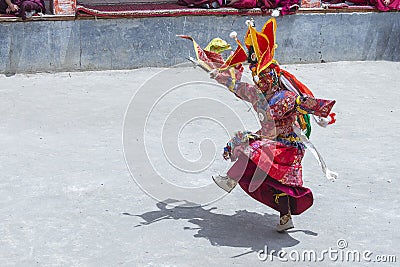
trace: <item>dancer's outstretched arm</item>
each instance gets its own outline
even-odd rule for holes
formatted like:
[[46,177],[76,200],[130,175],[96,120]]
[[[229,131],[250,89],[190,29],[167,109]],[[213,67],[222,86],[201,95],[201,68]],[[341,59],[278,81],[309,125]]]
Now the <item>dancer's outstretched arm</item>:
[[216,71],[211,72],[211,78],[213,78],[219,83],[225,86],[238,97],[252,104],[256,104],[259,98],[257,91],[257,86],[240,81],[241,73],[238,75],[237,70],[233,68],[230,69],[223,72]]

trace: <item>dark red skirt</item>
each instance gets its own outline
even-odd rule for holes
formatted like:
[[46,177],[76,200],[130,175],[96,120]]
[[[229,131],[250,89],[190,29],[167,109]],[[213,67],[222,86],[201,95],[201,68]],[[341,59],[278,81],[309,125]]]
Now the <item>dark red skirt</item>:
[[244,155],[241,155],[230,169],[227,174],[230,178],[235,179],[246,193],[258,201],[278,211],[279,211],[278,206],[275,201],[275,195],[281,192],[286,193],[290,199],[291,215],[299,215],[313,205],[313,196],[311,190],[307,188],[298,186],[296,187],[285,185],[272,178],[259,168],[258,168],[256,164]]

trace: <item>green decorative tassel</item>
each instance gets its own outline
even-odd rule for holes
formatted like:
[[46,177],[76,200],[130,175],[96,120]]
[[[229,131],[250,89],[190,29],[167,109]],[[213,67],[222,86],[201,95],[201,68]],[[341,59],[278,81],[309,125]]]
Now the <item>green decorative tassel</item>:
[[305,135],[308,137],[306,138],[310,138],[311,132],[311,125],[310,116],[309,114],[305,114],[303,115],[305,122],[306,120],[306,128]]
[[[301,127],[304,131],[304,132],[308,139],[309,137],[310,139],[311,131],[311,126],[310,115],[308,114],[302,114],[304,115],[299,115],[298,120],[299,124],[303,127]],[[305,130],[304,127],[304,123],[305,125]],[[302,117],[300,120],[300,116]]]

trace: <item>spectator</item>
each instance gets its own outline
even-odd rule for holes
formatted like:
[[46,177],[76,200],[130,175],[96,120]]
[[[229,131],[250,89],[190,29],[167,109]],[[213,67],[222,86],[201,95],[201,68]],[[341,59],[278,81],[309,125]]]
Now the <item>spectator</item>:
[[383,11],[396,10],[400,10],[400,0],[370,0],[371,4],[375,6],[378,10]]
[[178,0],[178,4],[190,7],[200,7],[209,9],[218,8],[226,5],[226,0]]
[[[5,14],[14,13],[18,11],[19,9],[18,5],[17,5],[10,0],[0,0],[0,13]],[[15,0],[14,1],[15,3]]]
[[265,11],[269,9],[275,9],[271,16],[275,16],[293,14],[299,9],[300,5],[300,0],[178,0],[178,4],[183,5],[190,7],[215,8],[227,6],[239,9],[249,9],[258,7]]
[[14,15],[22,17],[23,21],[35,14],[40,12],[42,13],[46,13],[44,0],[0,0],[0,13],[14,14]]
[[324,0],[323,2],[327,4],[342,4],[347,7],[348,5],[367,6],[373,6],[379,10],[382,11],[396,10],[400,10],[400,0],[346,0]]
[[236,8],[251,8],[260,7],[262,10],[275,9],[278,11],[272,14],[274,16],[285,15],[294,14],[299,8],[300,4],[300,0],[233,0],[227,5]]

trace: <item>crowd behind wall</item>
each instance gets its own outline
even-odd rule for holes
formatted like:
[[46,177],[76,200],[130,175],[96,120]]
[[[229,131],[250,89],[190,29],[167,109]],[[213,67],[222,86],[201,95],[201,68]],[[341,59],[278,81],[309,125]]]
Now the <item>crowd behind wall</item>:
[[311,8],[316,7],[322,7],[323,5],[332,7],[337,6],[343,8],[350,5],[365,6],[375,6],[379,11],[400,10],[400,0],[178,0],[179,4],[191,7],[216,8],[227,6],[241,9],[242,8],[253,8],[258,7],[264,10],[269,9],[275,10],[275,16],[293,14],[301,7]]
[[[176,3],[183,6],[203,8],[212,8],[231,7],[240,9],[259,8],[263,10],[273,10],[272,16],[287,15],[296,13],[300,7],[320,7],[324,5],[330,7],[340,6],[342,8],[350,5],[365,6],[375,6],[379,11],[400,10],[400,0],[175,0],[165,0],[160,2]],[[10,16],[18,16],[25,20],[37,14],[53,13],[53,0],[0,0],[0,13]],[[146,0],[121,0],[108,1],[102,0],[78,0],[78,4],[85,5],[108,4],[142,4],[146,2],[154,4],[156,1]],[[73,8],[75,8],[75,0],[64,0],[64,2],[74,2]],[[63,2],[59,0],[57,2]]]

